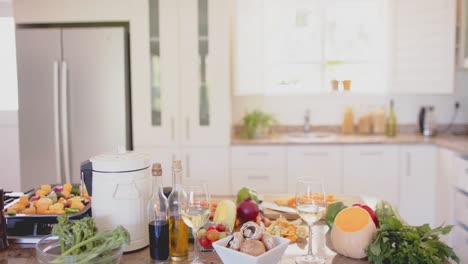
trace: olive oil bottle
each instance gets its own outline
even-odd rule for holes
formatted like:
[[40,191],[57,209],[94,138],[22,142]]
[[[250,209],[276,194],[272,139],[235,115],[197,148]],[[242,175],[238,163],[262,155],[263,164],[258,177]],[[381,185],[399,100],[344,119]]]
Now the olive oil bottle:
[[189,228],[182,219],[180,204],[182,203],[182,189],[180,184],[182,177],[182,168],[180,160],[174,160],[172,166],[173,188],[171,193],[168,198],[169,210],[169,238],[170,242],[169,244],[170,258],[174,261],[179,261],[187,259],[188,255],[189,241]]
[[389,137],[395,137],[397,134],[398,127],[397,126],[397,119],[394,110],[394,102],[392,99],[390,102],[390,107],[389,114],[387,119],[386,128],[386,135]]

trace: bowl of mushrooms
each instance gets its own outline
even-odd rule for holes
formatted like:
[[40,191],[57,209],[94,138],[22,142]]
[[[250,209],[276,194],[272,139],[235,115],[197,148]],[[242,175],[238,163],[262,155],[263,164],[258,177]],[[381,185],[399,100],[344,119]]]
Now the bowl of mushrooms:
[[278,263],[288,246],[290,242],[289,240],[281,237],[271,235],[264,230],[265,229],[254,222],[247,222],[242,226],[240,230],[225,238],[217,241],[213,243],[213,247],[218,255],[225,264],[236,264],[240,263],[251,264],[269,264]]

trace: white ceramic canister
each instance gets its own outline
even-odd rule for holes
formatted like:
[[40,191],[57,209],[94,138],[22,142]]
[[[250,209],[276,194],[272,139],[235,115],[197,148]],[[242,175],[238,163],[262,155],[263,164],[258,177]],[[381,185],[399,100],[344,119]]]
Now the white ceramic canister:
[[147,246],[149,243],[146,216],[146,204],[151,193],[151,178],[150,161],[147,155],[135,152],[130,152],[120,151],[117,153],[106,153],[91,158],[90,161],[92,165],[92,215],[99,230],[102,231],[111,230],[120,225],[121,225],[129,231],[131,238],[130,244],[126,246],[125,252],[137,250]]

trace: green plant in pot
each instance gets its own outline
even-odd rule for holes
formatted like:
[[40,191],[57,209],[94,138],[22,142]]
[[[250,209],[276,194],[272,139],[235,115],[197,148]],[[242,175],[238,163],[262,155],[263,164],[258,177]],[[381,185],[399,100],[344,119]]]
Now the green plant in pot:
[[271,133],[271,128],[275,121],[272,115],[259,110],[255,110],[246,114],[243,119],[243,125],[241,131],[241,137],[250,139],[265,137]]

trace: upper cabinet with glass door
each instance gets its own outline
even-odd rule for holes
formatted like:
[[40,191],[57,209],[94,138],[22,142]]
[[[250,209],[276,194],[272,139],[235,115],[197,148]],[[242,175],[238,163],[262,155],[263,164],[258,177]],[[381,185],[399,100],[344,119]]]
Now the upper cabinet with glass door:
[[132,107],[137,113],[134,122],[134,141],[136,147],[193,145],[200,146],[219,146],[229,144],[230,128],[229,49],[230,15],[229,8],[231,0],[149,0],[149,46],[148,53],[150,69],[150,81],[147,89],[138,89],[140,93],[135,93],[141,103]]
[[171,0],[148,0],[148,11],[149,17],[148,22],[149,26],[148,31],[148,82],[146,87],[133,87],[133,95],[139,103],[131,106],[134,112],[133,129],[134,144],[136,148],[140,147],[161,146],[173,146],[179,143],[179,128],[178,117],[179,113],[178,106],[179,91],[178,42],[178,2]]
[[229,70],[230,48],[230,0],[180,0],[180,57],[181,117],[182,123],[181,140],[183,145],[199,145],[208,146],[229,144],[230,130],[230,74]]

